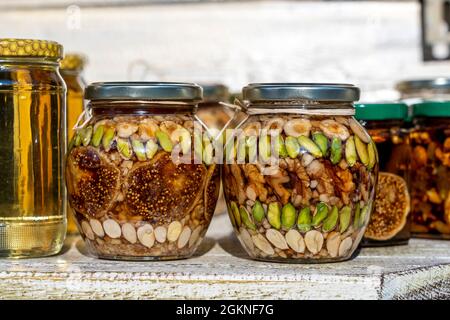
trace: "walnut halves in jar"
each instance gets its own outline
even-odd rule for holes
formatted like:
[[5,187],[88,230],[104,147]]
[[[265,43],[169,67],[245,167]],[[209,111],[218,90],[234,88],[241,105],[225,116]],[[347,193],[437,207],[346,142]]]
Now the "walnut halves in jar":
[[88,108],[93,116],[83,127],[78,129],[70,144],[66,164],[66,181],[70,204],[75,213],[80,231],[91,254],[101,258],[120,259],[172,259],[189,257],[193,254],[207,231],[218,197],[220,178],[220,170],[216,163],[206,163],[194,156],[194,112],[197,102],[201,100],[201,88],[196,85],[180,83],[94,83],[86,89],[86,99],[91,100]]
[[375,191],[378,168],[378,159],[376,147],[364,128],[353,118],[354,111],[353,102],[359,99],[359,88],[349,85],[311,84],[253,84],[244,88],[243,97],[247,104],[248,119],[233,133],[236,138],[226,137],[225,155],[226,161],[223,166],[223,184],[230,218],[240,242],[252,258],[263,260],[286,262],[329,262],[349,259],[359,245],[370,217]]

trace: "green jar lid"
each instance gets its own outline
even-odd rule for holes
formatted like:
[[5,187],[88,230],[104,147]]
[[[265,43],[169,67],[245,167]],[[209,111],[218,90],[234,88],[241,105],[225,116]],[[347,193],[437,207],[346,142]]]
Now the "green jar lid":
[[413,111],[414,117],[422,116],[423,117],[450,117],[450,101],[423,101],[425,102],[418,103],[413,105]]
[[405,103],[399,102],[387,102],[385,103],[367,103],[355,104],[356,113],[355,114],[356,119],[361,120],[377,120],[398,119],[402,120],[407,118],[408,114],[408,107]]

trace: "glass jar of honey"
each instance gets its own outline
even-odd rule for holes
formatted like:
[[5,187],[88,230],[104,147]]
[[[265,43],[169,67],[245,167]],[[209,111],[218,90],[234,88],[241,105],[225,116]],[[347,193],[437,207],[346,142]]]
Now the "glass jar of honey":
[[66,142],[65,94],[66,87],[59,73],[59,61],[62,56],[63,47],[56,42],[40,40],[0,39],[0,99],[1,103],[0,122],[0,135],[2,139],[0,146],[0,214],[0,256],[13,257],[35,257],[56,254],[62,247],[66,231],[65,206],[65,190],[62,177],[62,165]]

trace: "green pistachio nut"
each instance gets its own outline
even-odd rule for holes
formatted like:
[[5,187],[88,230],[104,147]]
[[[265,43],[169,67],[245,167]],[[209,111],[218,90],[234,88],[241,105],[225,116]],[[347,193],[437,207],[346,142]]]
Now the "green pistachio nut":
[[340,233],[344,233],[346,231],[350,224],[351,218],[351,209],[349,206],[345,206],[341,208],[339,218],[339,229]]
[[256,199],[254,206],[253,204],[252,212],[254,220],[258,222],[258,223],[262,222],[265,216],[265,212],[263,207],[261,203],[257,200]]
[[313,140],[318,147],[319,147],[321,151],[323,156],[324,156],[327,154],[328,150],[328,140],[326,136],[323,133],[317,132],[312,135]]
[[161,146],[163,150],[167,152],[171,152],[173,148],[173,144],[168,134],[167,133],[160,130],[157,130],[155,134],[160,146]]
[[191,150],[191,144],[192,144],[191,140],[191,136],[190,132],[186,129],[185,128],[181,128],[180,131],[180,135],[179,140],[180,138],[180,143],[181,149],[183,154],[188,154]]
[[270,224],[270,225],[276,229],[280,229],[281,227],[281,212],[280,205],[276,202],[270,202],[268,208],[267,217]]
[[322,156],[322,152],[320,149],[312,140],[305,136],[299,136],[297,139],[301,147],[305,149],[307,151],[312,155],[317,158],[323,157]]
[[355,209],[353,224],[354,229],[358,229],[359,228],[360,216],[361,211],[359,202],[357,203],[356,203],[355,207],[354,211]]
[[370,207],[369,205],[365,205],[361,210],[361,211],[359,219],[359,227],[363,227],[365,224],[369,215],[369,211]]
[[133,150],[136,155],[137,159],[140,161],[145,161],[146,159],[146,149],[144,145],[141,141],[136,139],[132,139],[132,146]]
[[323,220],[327,218],[329,209],[327,205],[325,203],[321,202],[318,205],[317,203],[316,212],[312,219],[312,225],[313,227],[317,227],[321,224]]
[[257,137],[255,136],[250,136],[246,138],[246,144],[249,163],[253,163],[256,162],[257,158]]
[[297,221],[297,227],[299,231],[304,233],[309,231],[310,229],[311,231],[311,226],[312,220],[311,211],[309,207],[305,207],[300,210]]
[[266,136],[260,136],[258,145],[260,158],[262,162],[268,162],[270,158],[271,153],[270,152],[271,147],[270,136],[264,135]]
[[355,145],[356,147],[357,153],[361,162],[362,163],[366,166],[368,166],[369,162],[369,158],[366,145],[359,137],[355,135],[354,137],[355,141]]
[[373,141],[372,141],[367,145],[368,157],[369,159],[367,167],[370,170],[374,167],[377,161],[377,150],[375,145]]
[[79,132],[77,132],[74,137],[74,145],[77,147],[81,145],[82,141],[81,134],[80,136]]
[[241,138],[242,139],[238,139],[237,144],[237,156],[236,154],[237,159],[237,163],[241,163],[239,164],[245,163],[246,155],[246,143],[245,139]]
[[158,149],[158,145],[155,141],[151,139],[152,140],[148,140],[145,147],[145,152],[146,156],[149,160],[153,158],[153,157],[156,153]]
[[342,142],[339,138],[335,137],[332,139],[331,146],[331,151],[330,160],[333,164],[337,164],[341,160],[342,154]]
[[348,138],[345,145],[345,157],[348,165],[351,167],[355,164],[357,160],[357,156],[355,144],[355,140],[353,136],[352,136]]
[[239,212],[240,210],[241,219],[244,224],[247,228],[252,230],[256,230],[256,226],[255,225],[251,218],[251,217],[247,210],[244,206],[240,206]]
[[202,161],[203,155],[202,157],[203,151],[203,147],[202,136],[200,133],[194,132],[194,155],[196,160],[198,161]]
[[203,158],[203,162],[208,165],[212,164],[213,160],[213,145],[211,141],[207,138],[205,137],[203,140],[203,154],[202,152]]
[[291,136],[287,136],[285,140],[285,144],[286,150],[290,158],[296,158],[299,154],[300,150],[300,146],[296,138]]
[[278,157],[282,158],[286,158],[288,155],[284,140],[283,139],[281,135],[277,135],[275,138],[274,148],[275,154],[278,154]]
[[111,147],[113,140],[115,136],[115,128],[111,127],[108,127],[105,131],[102,138],[102,145],[105,151],[109,151]]
[[237,226],[240,227],[242,223],[241,217],[238,206],[237,205],[234,201],[231,201],[230,205],[231,207],[232,213],[234,216],[235,221]]
[[230,220],[233,227],[237,227],[233,212],[232,211],[231,206],[227,206],[228,211],[228,215]]
[[94,147],[98,147],[100,144],[102,140],[102,138],[104,134],[105,129],[104,125],[99,125],[96,129],[93,135],[91,143]]
[[129,139],[117,138],[117,148],[122,157],[126,159],[130,159],[132,156],[132,150],[128,140]]
[[87,127],[80,130],[80,134],[82,139],[82,142],[83,146],[88,146],[91,140],[92,136],[93,130],[92,126],[87,126]]
[[77,136],[77,134],[75,134],[70,141],[68,145],[68,151],[71,151],[72,149],[75,145],[76,140]]
[[322,229],[323,232],[329,232],[335,229],[336,226],[339,218],[339,211],[337,207],[338,206],[333,206],[331,212],[323,222]]
[[295,207],[290,203],[285,204],[282,209],[281,221],[282,227],[285,229],[290,229],[295,225],[296,219],[296,212]]

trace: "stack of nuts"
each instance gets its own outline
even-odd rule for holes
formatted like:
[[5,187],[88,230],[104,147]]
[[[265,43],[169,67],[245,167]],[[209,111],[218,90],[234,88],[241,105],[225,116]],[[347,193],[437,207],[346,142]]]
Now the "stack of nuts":
[[[367,133],[353,117],[340,117],[306,116],[287,114],[276,117],[265,115],[250,116],[242,128],[246,138],[236,142],[235,148],[238,160],[247,159],[247,163],[233,163],[224,165],[224,189],[229,209],[229,215],[238,237],[250,256],[257,259],[283,261],[290,259],[309,261],[336,261],[348,259],[355,250],[363,235],[371,211],[378,169],[378,161],[376,147]],[[270,174],[265,174],[267,159],[275,154],[279,155],[279,162],[277,166],[272,165]],[[254,157],[254,149],[259,149],[259,158]],[[273,142],[265,133],[270,132]]]
[[149,115],[132,116],[94,117],[89,124],[77,132],[70,144],[66,168],[66,179],[70,204],[75,212],[81,232],[92,252],[102,257],[147,258],[177,258],[190,256],[205,234],[213,213],[218,197],[220,178],[219,166],[210,162],[212,156],[207,147],[203,149],[204,162],[196,163],[177,163],[172,160],[172,152],[176,147],[183,154],[190,154],[192,150],[194,125],[191,116],[179,115],[153,116]]

